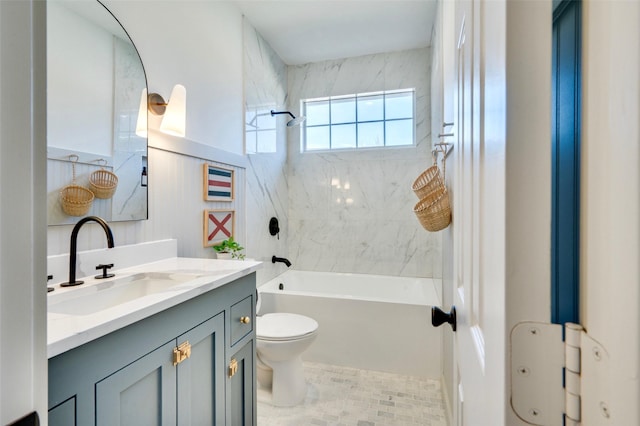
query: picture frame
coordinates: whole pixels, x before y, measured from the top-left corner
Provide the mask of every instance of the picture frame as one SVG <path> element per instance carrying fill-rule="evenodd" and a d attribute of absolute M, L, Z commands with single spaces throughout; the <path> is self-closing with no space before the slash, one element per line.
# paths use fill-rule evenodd
<path fill-rule="evenodd" d="M 203 241 L 204 247 L 210 247 L 216 245 L 222 241 L 234 236 L 235 230 L 235 210 L 214 210 L 204 209 L 203 225 Z"/>
<path fill-rule="evenodd" d="M 204 200 L 207 201 L 219 201 L 230 202 L 234 200 L 234 170 L 207 163 L 204 163 L 203 168 Z"/>

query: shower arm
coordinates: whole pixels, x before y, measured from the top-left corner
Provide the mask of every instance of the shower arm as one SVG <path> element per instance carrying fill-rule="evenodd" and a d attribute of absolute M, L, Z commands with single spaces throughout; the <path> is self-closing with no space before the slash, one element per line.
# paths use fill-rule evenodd
<path fill-rule="evenodd" d="M 282 114 L 288 114 L 294 119 L 296 118 L 291 112 L 287 111 L 279 111 L 270 110 L 271 116 Z"/>

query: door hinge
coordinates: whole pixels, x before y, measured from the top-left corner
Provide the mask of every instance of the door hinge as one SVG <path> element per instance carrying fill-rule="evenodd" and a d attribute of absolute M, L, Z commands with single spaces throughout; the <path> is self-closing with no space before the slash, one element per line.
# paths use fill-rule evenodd
<path fill-rule="evenodd" d="M 191 346 L 187 340 L 177 347 L 173 349 L 173 365 L 175 366 L 179 364 L 191 356 Z"/>
<path fill-rule="evenodd" d="M 543 426 L 605 425 L 610 424 L 608 371 L 609 373 L 609 355 L 602 345 L 589 336 L 581 325 L 568 323 L 564 327 L 564 343 L 562 339 L 563 325 L 533 322 L 523 322 L 516 325 L 511 332 L 511 405 L 516 414 L 524 421 L 530 424 Z"/>

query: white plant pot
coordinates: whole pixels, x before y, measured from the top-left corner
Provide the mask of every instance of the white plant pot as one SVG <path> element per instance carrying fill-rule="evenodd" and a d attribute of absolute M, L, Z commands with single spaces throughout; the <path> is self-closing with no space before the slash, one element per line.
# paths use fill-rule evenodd
<path fill-rule="evenodd" d="M 219 259 L 229 260 L 232 259 L 232 254 L 230 253 L 216 252 L 216 258 Z"/>

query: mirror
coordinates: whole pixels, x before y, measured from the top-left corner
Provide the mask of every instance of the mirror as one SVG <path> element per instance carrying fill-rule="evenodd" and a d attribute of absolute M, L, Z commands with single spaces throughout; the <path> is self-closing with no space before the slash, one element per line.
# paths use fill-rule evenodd
<path fill-rule="evenodd" d="M 47 202 L 49 225 L 73 224 L 85 215 L 97 215 L 108 221 L 122 221 L 148 219 L 147 193 L 146 77 L 142 62 L 135 46 L 122 26 L 104 5 L 96 0 L 56 0 L 47 2 Z M 135 134 L 139 113 L 145 128 Z M 91 193 L 95 196 L 90 203 Z"/>

